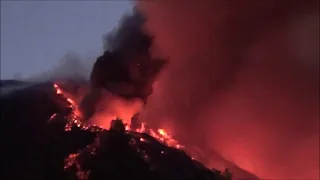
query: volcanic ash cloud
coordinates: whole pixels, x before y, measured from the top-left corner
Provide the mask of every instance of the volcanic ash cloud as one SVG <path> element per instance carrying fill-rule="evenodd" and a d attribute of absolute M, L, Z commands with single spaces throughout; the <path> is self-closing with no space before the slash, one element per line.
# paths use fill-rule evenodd
<path fill-rule="evenodd" d="M 170 56 L 170 66 L 165 71 L 157 83 L 157 87 L 148 104 L 144 113 L 144 118 L 154 124 L 170 124 L 175 135 L 179 136 L 184 144 L 196 144 L 203 147 L 213 149 L 240 167 L 253 173 L 264 179 L 290 179 L 294 178 L 307 179 L 319 179 L 319 104 L 318 72 L 319 62 L 319 15 L 317 1 L 297 1 L 290 3 L 282 1 L 248 1 L 244 2 L 224 1 L 204 1 L 198 2 L 188 1 L 184 2 L 178 1 L 138 1 L 139 7 L 148 17 L 147 27 L 155 36 L 156 45 L 161 49 L 163 53 Z"/>

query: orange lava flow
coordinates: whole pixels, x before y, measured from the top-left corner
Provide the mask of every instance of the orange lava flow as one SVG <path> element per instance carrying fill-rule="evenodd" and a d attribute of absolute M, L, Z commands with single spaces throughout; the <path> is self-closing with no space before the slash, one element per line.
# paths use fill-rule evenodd
<path fill-rule="evenodd" d="M 80 112 L 77 105 L 73 99 L 72 101 L 72 98 L 67 96 L 60 87 L 56 84 L 53 84 L 55 91 L 56 89 L 56 94 L 63 97 L 66 101 L 68 105 L 72 110 L 72 111 L 68 117 L 66 117 L 67 121 L 67 123 L 65 127 L 65 131 L 71 131 L 71 130 L 73 126 L 74 125 L 83 130 L 88 130 L 92 132 L 99 132 L 103 130 L 101 127 L 94 125 L 88 125 L 82 122 Z M 57 116 L 56 115 L 52 115 L 50 119 L 52 120 L 53 119 Z"/>
<path fill-rule="evenodd" d="M 83 123 L 82 119 L 81 118 L 81 113 L 76 102 L 61 89 L 58 84 L 54 83 L 53 86 L 55 90 L 57 95 L 62 96 L 66 101 L 68 105 L 72 110 L 72 112 L 67 118 L 67 123 L 65 127 L 65 131 L 71 131 L 71 130 L 74 125 L 83 130 L 88 130 L 92 132 L 100 132 L 104 130 L 103 128 L 96 125 L 91 125 Z M 143 133 L 147 133 L 156 139 L 165 144 L 171 147 L 177 148 L 179 149 L 185 147 L 181 145 L 180 145 L 177 140 L 176 140 L 163 129 L 157 129 L 156 131 L 152 129 L 146 129 L 146 123 L 142 122 L 140 128 L 136 129 L 130 129 L 130 124 L 126 124 L 126 131 L 136 132 Z M 50 118 L 50 120 L 53 120 L 57 115 L 55 112 Z"/>
<path fill-rule="evenodd" d="M 72 127 L 76 126 L 82 130 L 94 132 L 100 132 L 106 130 L 96 125 L 90 125 L 82 122 L 81 113 L 76 102 L 72 99 L 71 95 L 68 96 L 69 93 L 65 92 L 60 88 L 58 84 L 52 84 L 55 90 L 57 95 L 62 97 L 65 101 L 69 108 L 71 108 L 71 113 L 64 118 L 68 120 L 65 126 L 65 131 L 71 131 Z M 100 145 L 99 135 L 97 136 L 94 142 L 86 147 L 85 149 L 78 150 L 78 153 L 72 153 L 65 159 L 64 168 L 65 170 L 69 168 L 74 165 L 77 170 L 76 175 L 79 180 L 83 180 L 87 179 L 87 178 L 90 173 L 90 171 L 83 170 L 81 164 L 78 159 L 82 156 L 85 151 L 89 152 L 94 155 L 96 150 Z M 140 128 L 136 129 L 130 129 L 130 123 L 125 124 L 126 132 L 130 132 L 147 133 L 159 141 L 171 147 L 179 149 L 185 147 L 181 145 L 177 141 L 163 129 L 159 129 L 155 130 L 146 128 L 146 123 L 142 122 Z M 135 149 L 142 154 L 143 159 L 148 162 L 150 158 L 149 155 L 142 151 L 141 151 L 136 147 Z M 53 120 L 57 117 L 57 113 L 55 113 L 50 117 L 49 122 Z M 139 138 L 139 141 L 143 143 L 149 143 L 143 138 Z M 165 152 L 161 151 L 161 155 Z"/>

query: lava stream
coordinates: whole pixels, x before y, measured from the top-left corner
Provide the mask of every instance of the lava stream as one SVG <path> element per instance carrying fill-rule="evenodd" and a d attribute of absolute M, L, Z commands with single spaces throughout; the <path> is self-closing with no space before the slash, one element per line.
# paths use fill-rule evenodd
<path fill-rule="evenodd" d="M 66 101 L 68 105 L 71 109 L 72 111 L 68 117 L 67 119 L 68 121 L 65 130 L 67 131 L 71 130 L 72 125 L 76 125 L 79 128 L 83 130 L 89 130 L 92 132 L 98 132 L 103 131 L 103 128 L 96 125 L 90 125 L 83 123 L 82 119 L 81 118 L 81 111 L 80 113 L 77 103 L 76 105 L 76 101 L 72 100 L 72 97 L 68 96 L 68 93 L 67 93 L 60 88 L 58 84 L 55 83 L 53 86 L 54 86 L 57 95 L 61 95 Z M 126 129 L 127 131 L 143 133 L 147 133 L 161 142 L 162 142 L 171 147 L 180 148 L 185 147 L 181 145 L 180 145 L 177 140 L 176 140 L 163 129 L 157 129 L 156 131 L 152 129 L 146 129 L 146 123 L 142 122 L 140 128 L 136 129 L 130 129 L 130 124 L 126 124 Z M 55 118 L 57 114 L 56 113 L 49 119 L 53 119 Z"/>
<path fill-rule="evenodd" d="M 65 127 L 65 131 L 71 131 L 74 126 L 78 127 L 82 130 L 89 131 L 97 133 L 107 130 L 103 128 L 96 125 L 85 124 L 81 117 L 81 113 L 75 100 L 71 96 L 71 95 L 60 88 L 58 84 L 54 83 L 53 86 L 55 90 L 57 95 L 62 97 L 65 101 L 67 105 L 72 111 L 64 118 L 67 120 Z M 78 179 L 86 179 L 91 171 L 86 171 L 82 169 L 79 159 L 87 154 L 95 155 L 96 149 L 100 147 L 99 136 L 97 134 L 96 140 L 91 144 L 87 145 L 87 148 L 81 149 L 76 153 L 71 153 L 65 160 L 64 169 L 68 169 L 72 166 L 75 166 L 77 170 L 77 174 Z M 177 141 L 163 129 L 159 129 L 155 130 L 150 128 L 148 130 L 146 127 L 146 123 L 142 122 L 140 128 L 136 129 L 131 129 L 129 123 L 125 125 L 126 133 L 146 133 L 153 137 L 167 146 L 179 149 L 185 147 L 181 145 Z M 138 152 L 141 153 L 143 158 L 147 161 L 149 156 L 143 151 L 140 150 L 136 145 L 131 146 Z M 137 138 L 140 142 L 138 143 L 147 143 L 146 139 L 142 138 Z M 55 113 L 50 117 L 50 121 L 54 120 L 57 116 L 57 113 Z M 165 152 L 161 151 L 161 155 Z"/>

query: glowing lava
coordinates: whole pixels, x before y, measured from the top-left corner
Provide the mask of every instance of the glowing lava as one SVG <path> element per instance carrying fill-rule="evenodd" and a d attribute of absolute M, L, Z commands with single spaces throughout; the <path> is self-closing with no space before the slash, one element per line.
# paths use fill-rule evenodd
<path fill-rule="evenodd" d="M 91 125 L 84 123 L 81 117 L 81 113 L 75 100 L 73 100 L 70 94 L 64 91 L 60 88 L 58 84 L 52 84 L 55 90 L 57 95 L 61 97 L 65 100 L 66 104 L 72 111 L 64 118 L 67 120 L 65 127 L 65 131 L 71 131 L 74 126 L 78 127 L 82 130 L 87 131 L 98 133 L 107 130 L 103 128 L 96 125 Z M 96 150 L 100 146 L 99 135 L 98 135 L 93 143 L 75 153 L 70 154 L 65 160 L 64 169 L 69 169 L 72 165 L 76 167 L 77 171 L 76 176 L 77 174 L 78 179 L 85 179 L 89 176 L 90 171 L 82 169 L 81 163 L 79 163 L 79 159 L 84 156 L 86 156 L 86 153 L 93 155 L 95 154 Z M 171 147 L 176 148 L 181 148 L 185 146 L 180 145 L 177 140 L 176 140 L 163 129 L 159 129 L 155 130 L 146 128 L 146 123 L 142 122 L 140 128 L 136 129 L 130 129 L 130 123 L 125 124 L 125 129 L 127 133 L 133 132 L 134 133 L 146 133 L 153 137 L 164 144 Z M 145 151 L 141 151 L 136 145 L 135 139 L 132 146 L 137 152 L 141 153 L 142 157 L 147 161 L 149 160 L 149 156 L 147 155 Z M 149 142 L 143 138 L 138 138 L 141 144 Z M 57 116 L 57 113 L 55 113 L 50 117 L 50 121 L 54 120 Z M 161 155 L 165 152 L 161 151 Z"/>
<path fill-rule="evenodd" d="M 66 103 L 71 110 L 71 113 L 66 117 L 67 121 L 65 128 L 65 131 L 71 131 L 71 130 L 74 125 L 83 130 L 88 130 L 92 132 L 99 132 L 103 130 L 101 127 L 94 125 L 88 125 L 82 122 L 81 118 L 81 114 L 77 105 L 74 100 L 67 96 L 67 93 L 63 93 L 65 92 L 56 84 L 52 85 L 54 86 L 57 95 L 62 96 L 63 99 L 65 99 Z M 51 119 L 53 119 L 57 116 L 55 115 L 56 116 L 51 116 L 50 120 Z"/>
<path fill-rule="evenodd" d="M 92 132 L 100 132 L 104 130 L 103 128 L 96 125 L 91 125 L 85 124 L 82 120 L 80 111 L 77 104 L 76 103 L 68 93 L 64 92 L 59 86 L 59 85 L 55 83 L 54 85 L 53 85 L 56 91 L 56 94 L 63 97 L 72 111 L 71 112 L 66 119 L 67 119 L 67 123 L 65 127 L 65 131 L 70 131 L 73 125 L 74 125 L 83 130 L 88 130 Z M 163 129 L 159 129 L 156 131 L 152 129 L 146 129 L 146 123 L 142 122 L 140 128 L 136 129 L 130 129 L 130 125 L 128 122 L 126 125 L 126 129 L 127 131 L 143 133 L 147 133 L 161 142 L 162 142 L 171 147 L 180 148 L 185 147 L 181 145 L 180 145 L 177 140 L 176 140 Z M 51 116 L 50 120 L 54 119 L 55 118 L 57 114 L 56 113 Z"/>

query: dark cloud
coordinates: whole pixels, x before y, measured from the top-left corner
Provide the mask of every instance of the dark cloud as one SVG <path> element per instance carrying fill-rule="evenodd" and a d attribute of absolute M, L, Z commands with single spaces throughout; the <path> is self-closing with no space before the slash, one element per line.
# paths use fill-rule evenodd
<path fill-rule="evenodd" d="M 166 64 L 166 59 L 154 58 L 151 54 L 151 48 L 153 41 L 153 37 L 142 28 L 146 21 L 144 15 L 134 8 L 133 11 L 123 16 L 118 25 L 115 29 L 104 36 L 103 43 L 105 51 L 104 54 L 97 58 L 92 70 L 90 78 L 91 86 L 91 92 L 86 96 L 82 102 L 81 108 L 89 122 L 106 126 L 108 127 L 109 123 L 112 119 L 107 117 L 119 117 L 127 122 L 135 113 L 139 112 L 142 106 L 153 91 L 152 84 L 161 70 Z M 99 93 L 99 91 L 105 91 L 105 93 Z"/>

